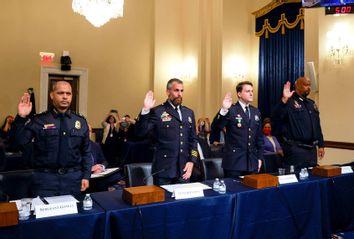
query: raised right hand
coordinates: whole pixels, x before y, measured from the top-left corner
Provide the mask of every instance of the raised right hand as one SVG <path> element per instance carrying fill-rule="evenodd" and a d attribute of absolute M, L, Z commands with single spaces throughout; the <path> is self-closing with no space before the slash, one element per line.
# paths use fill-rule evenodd
<path fill-rule="evenodd" d="M 292 96 L 295 91 L 292 91 L 290 90 L 291 84 L 288 80 L 284 86 L 283 91 L 283 95 L 282 99 L 283 103 L 287 103 L 288 99 Z"/>
<path fill-rule="evenodd" d="M 155 103 L 155 100 L 153 94 L 153 93 L 151 90 L 147 92 L 146 96 L 145 96 L 143 109 L 147 111 L 151 109 L 151 107 L 152 109 Z"/>
<path fill-rule="evenodd" d="M 30 95 L 28 93 L 24 93 L 24 94 L 20 99 L 20 101 L 18 105 L 18 112 L 17 112 L 19 116 L 24 118 L 28 116 L 30 113 L 32 109 L 32 102 L 30 100 Z"/>
<path fill-rule="evenodd" d="M 230 92 L 228 92 L 225 96 L 223 101 L 222 103 L 222 107 L 224 110 L 228 110 L 231 107 L 232 103 L 232 97 Z"/>

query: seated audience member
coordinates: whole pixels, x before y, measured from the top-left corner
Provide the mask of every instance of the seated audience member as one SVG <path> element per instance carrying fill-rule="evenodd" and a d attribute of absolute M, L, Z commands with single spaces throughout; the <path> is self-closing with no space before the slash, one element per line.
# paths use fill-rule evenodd
<path fill-rule="evenodd" d="M 91 170 L 92 174 L 98 174 L 105 171 L 107 166 L 108 166 L 108 163 L 104 156 L 103 152 L 100 145 L 97 143 L 90 140 L 91 153 L 92 165 Z M 110 187 L 118 183 L 122 178 L 122 177 L 118 171 L 117 172 L 101 178 L 95 178 L 94 180 L 90 179 L 90 187 L 89 191 L 91 192 L 100 191 L 104 191 L 108 189 Z M 91 125 L 89 125 L 89 130 L 90 137 L 91 139 L 92 129 Z"/>
<path fill-rule="evenodd" d="M 210 157 L 222 157 L 225 140 L 224 135 L 225 137 L 225 127 L 223 130 L 219 130 L 217 127 L 213 127 L 213 124 L 211 127 L 210 137 L 209 135 L 210 151 Z"/>
<path fill-rule="evenodd" d="M 5 148 L 3 143 L 1 139 L 0 140 L 0 171 L 3 171 L 5 166 Z M 1 182 L 1 177 L 0 180 Z M 1 187 L 0 189 L 1 191 Z"/>
<path fill-rule="evenodd" d="M 209 158 L 210 156 L 210 149 L 208 141 L 209 140 L 210 128 L 210 122 L 208 118 L 199 118 L 197 122 L 197 131 L 196 129 L 197 134 L 198 142 L 202 150 L 202 152 L 205 158 Z"/>
<path fill-rule="evenodd" d="M 5 120 L 1 128 L 0 135 L 0 136 L 3 140 L 4 144 L 8 144 L 9 136 L 12 124 L 14 120 L 14 117 L 11 115 L 7 115 L 9 116 L 6 116 Z"/>
<path fill-rule="evenodd" d="M 281 147 L 276 137 L 271 135 L 271 123 L 270 118 L 265 118 L 263 122 L 263 131 L 264 137 L 263 135 L 264 145 L 264 154 L 279 154 L 283 156 L 283 152 Z"/>
<path fill-rule="evenodd" d="M 92 163 L 91 172 L 94 174 L 103 172 L 108 165 L 108 163 L 104 156 L 103 152 L 100 145 L 97 143 L 91 140 L 92 130 L 92 129 L 91 125 L 88 125 L 89 127 L 90 140 L 91 154 Z"/>
<path fill-rule="evenodd" d="M 106 158 L 110 167 L 114 167 L 118 165 L 118 152 L 117 148 L 118 142 L 119 118 L 118 111 L 116 110 L 111 110 L 110 112 L 102 123 L 103 129 L 103 136 L 102 141 L 103 151 Z"/>

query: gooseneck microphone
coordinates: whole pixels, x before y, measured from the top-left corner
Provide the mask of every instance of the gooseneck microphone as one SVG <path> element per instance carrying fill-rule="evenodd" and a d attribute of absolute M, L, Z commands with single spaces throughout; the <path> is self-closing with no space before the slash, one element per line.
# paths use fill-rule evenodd
<path fill-rule="evenodd" d="M 146 182 L 149 178 L 154 176 L 160 173 L 164 172 L 172 167 L 170 166 L 172 165 L 169 166 L 165 168 L 163 168 L 155 172 L 154 172 L 147 176 L 143 178 L 143 183 L 146 184 Z"/>

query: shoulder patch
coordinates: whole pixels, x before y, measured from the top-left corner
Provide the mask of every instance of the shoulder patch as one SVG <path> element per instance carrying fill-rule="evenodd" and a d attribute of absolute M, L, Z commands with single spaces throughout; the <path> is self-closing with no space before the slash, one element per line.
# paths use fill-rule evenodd
<path fill-rule="evenodd" d="M 309 98 L 306 99 L 312 103 L 315 103 L 315 101 Z"/>
<path fill-rule="evenodd" d="M 47 111 L 45 111 L 38 113 L 33 116 L 36 116 L 44 115 L 48 113 L 49 113 L 48 109 Z"/>

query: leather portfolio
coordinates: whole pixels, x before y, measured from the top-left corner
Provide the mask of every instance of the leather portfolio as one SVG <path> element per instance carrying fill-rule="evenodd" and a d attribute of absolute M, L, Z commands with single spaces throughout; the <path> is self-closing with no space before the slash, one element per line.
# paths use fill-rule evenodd
<path fill-rule="evenodd" d="M 265 188 L 278 186 L 279 182 L 278 183 L 278 178 L 279 177 L 268 174 L 256 174 L 252 175 L 248 175 L 244 176 L 243 183 L 245 185 L 250 187 L 259 189 L 260 188 Z"/>
<path fill-rule="evenodd" d="M 0 203 L 0 227 L 2 227 L 16 225 L 18 224 L 18 210 L 16 206 L 16 203 L 12 202 L 13 203 Z"/>
<path fill-rule="evenodd" d="M 126 202 L 132 205 L 139 205 L 157 202 L 160 202 L 165 201 L 165 193 L 164 189 L 154 185 L 151 185 L 147 186 L 141 186 L 124 188 L 122 196 L 122 199 Z"/>
<path fill-rule="evenodd" d="M 312 169 L 312 174 L 316 176 L 327 177 L 329 177 L 341 175 L 341 168 L 337 166 L 331 166 L 327 165 L 329 166 L 317 166 Z"/>

